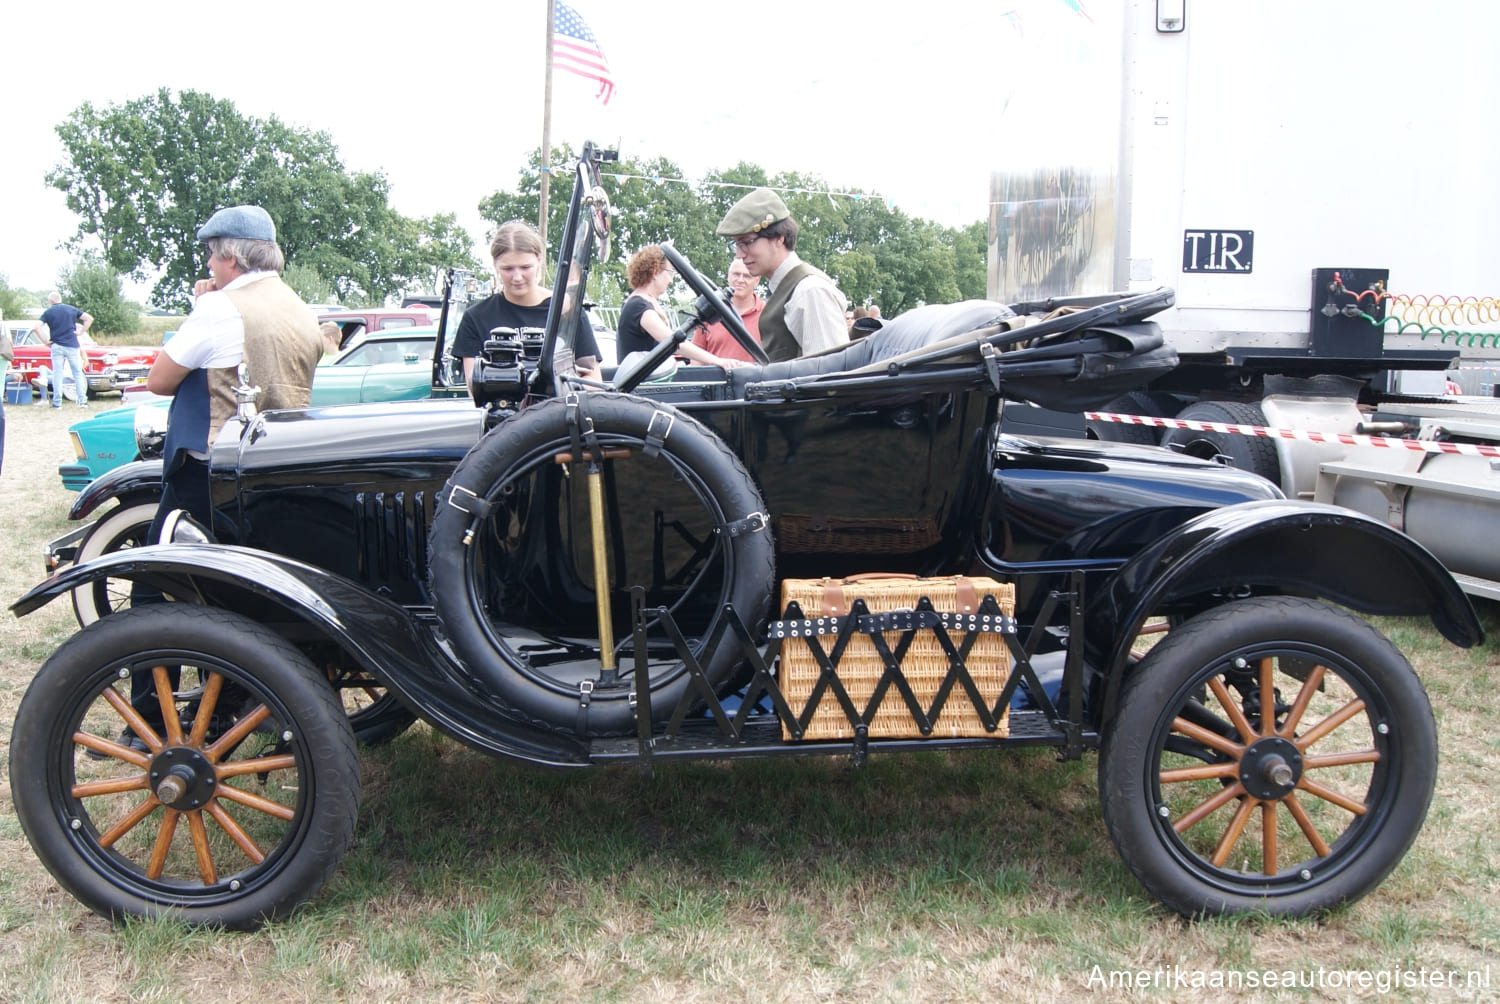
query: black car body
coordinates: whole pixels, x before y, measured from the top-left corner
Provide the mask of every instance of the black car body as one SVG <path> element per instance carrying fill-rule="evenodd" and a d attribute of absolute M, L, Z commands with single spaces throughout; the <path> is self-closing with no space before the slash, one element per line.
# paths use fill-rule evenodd
<path fill-rule="evenodd" d="M 115 551 L 59 572 L 13 605 L 21 615 L 60 595 L 123 579 L 159 588 L 178 602 L 108 614 L 42 667 L 52 695 L 23 702 L 16 733 L 27 732 L 17 807 L 39 854 L 93 908 L 117 914 L 173 913 L 238 926 L 281 915 L 308 895 L 307 874 L 340 850 L 308 846 L 306 826 L 344 832 L 353 807 L 306 793 L 350 774 L 348 755 L 302 738 L 350 727 L 320 704 L 310 679 L 386 689 L 363 725 L 421 718 L 476 749 L 552 768 L 711 757 L 801 755 L 1035 744 L 1073 756 L 1102 745 L 1101 796 L 1114 839 L 1144 884 L 1180 912 L 1311 912 L 1364 894 L 1395 864 L 1419 828 L 1437 762 L 1430 713 L 1409 666 L 1372 631 L 1313 597 L 1368 613 L 1429 615 L 1452 642 L 1473 645 L 1482 633 L 1453 578 L 1414 541 L 1351 511 L 1286 498 L 1265 479 L 1154 448 L 1009 434 L 1006 401 L 1079 412 L 1174 364 L 1149 316 L 1172 302 L 1170 291 L 1007 306 L 978 302 L 920 308 L 834 353 L 732 370 L 680 368 L 669 382 L 645 379 L 674 346 L 665 342 L 645 364 L 594 385 L 569 373 L 569 346 L 594 250 L 609 226 L 596 150 L 581 157 L 546 331 L 496 331 L 473 379 L 476 398 L 255 414 L 220 438 L 213 451 L 214 541 L 188 528 L 169 545 Z M 230 887 L 216 871 L 163 890 L 132 861 L 101 856 L 93 825 L 59 830 L 53 819 L 87 816 L 81 747 L 145 776 L 163 806 L 190 813 L 233 775 L 287 768 L 303 778 L 273 859 L 248 861 Z M 805 742 L 808 709 L 787 706 L 773 678 L 783 639 L 821 630 L 842 640 L 828 653 L 821 686 L 836 692 L 843 643 L 855 634 L 893 638 L 883 686 L 907 693 L 902 660 L 914 633 L 942 629 L 948 677 L 931 709 L 906 700 L 919 727 L 904 737 L 871 736 L 867 709 L 846 702 L 849 742 Z M 224 775 L 206 733 L 159 736 L 142 758 L 81 729 L 81 709 L 107 703 L 135 730 L 149 726 L 120 709 L 119 680 L 154 672 L 164 711 L 201 721 L 203 692 L 165 682 L 161 664 L 193 666 L 250 694 L 244 721 L 298 722 L 255 764 Z M 985 625 L 920 604 L 883 619 L 857 609 L 821 622 L 775 600 L 783 582 L 867 574 L 987 575 L 1016 588 L 1014 616 L 985 601 Z M 1013 666 L 992 718 L 1008 712 L 1008 734 L 941 736 L 930 727 L 948 694 L 970 686 L 964 667 L 974 635 L 1003 633 Z M 1291 861 L 1270 832 L 1254 848 L 1267 865 L 1249 875 L 1178 833 L 1230 802 L 1242 811 L 1284 804 L 1312 851 Z M 1336 764 L 1368 771 L 1361 794 L 1324 799 L 1354 820 L 1307 822 L 1294 794 L 1307 774 Z M 156 468 L 135 463 L 81 493 L 75 516 L 111 497 L 147 507 Z M 697 294 L 699 318 L 739 325 L 726 300 L 669 247 L 668 254 Z M 1303 748 L 1351 720 L 1374 749 L 1321 760 Z M 1298 721 L 1340 686 L 1354 693 L 1304 739 Z M 1180 809 L 1159 788 L 1204 783 L 1211 794 Z M 1140 640 L 1151 624 L 1171 626 L 1166 641 L 1143 657 Z M 190 639 L 158 650 L 162 634 Z"/>

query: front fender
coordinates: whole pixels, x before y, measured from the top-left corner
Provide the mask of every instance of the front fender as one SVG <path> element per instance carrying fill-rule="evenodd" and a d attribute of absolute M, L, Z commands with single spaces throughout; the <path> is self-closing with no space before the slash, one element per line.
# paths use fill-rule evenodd
<path fill-rule="evenodd" d="M 1441 563 L 1418 542 L 1381 522 L 1342 507 L 1292 500 L 1246 502 L 1212 510 L 1186 522 L 1134 556 L 1116 572 L 1089 605 L 1088 638 L 1091 651 L 1106 654 L 1107 682 L 1103 712 L 1109 716 L 1135 639 L 1148 617 L 1175 603 L 1218 590 L 1235 591 L 1248 586 L 1259 591 L 1321 598 L 1370 615 L 1401 616 L 1428 615 L 1442 635 L 1457 646 L 1469 647 L 1483 642 L 1483 632 L 1469 599 Z"/>
<path fill-rule="evenodd" d="M 106 577 L 143 582 L 181 601 L 233 609 L 297 640 L 304 640 L 309 625 L 388 687 L 421 716 L 459 741 L 491 754 L 545 767 L 580 767 L 588 764 L 587 749 L 579 741 L 520 722 L 479 694 L 427 628 L 410 611 L 338 575 L 284 557 L 252 549 L 214 544 L 169 544 L 118 551 L 65 570 L 34 587 L 10 606 L 21 617 L 78 588 Z"/>
<path fill-rule="evenodd" d="M 162 460 L 130 462 L 106 472 L 85 487 L 74 500 L 69 511 L 69 520 L 80 520 L 87 517 L 105 502 L 120 498 L 137 498 L 141 501 L 159 500 L 162 490 Z"/>

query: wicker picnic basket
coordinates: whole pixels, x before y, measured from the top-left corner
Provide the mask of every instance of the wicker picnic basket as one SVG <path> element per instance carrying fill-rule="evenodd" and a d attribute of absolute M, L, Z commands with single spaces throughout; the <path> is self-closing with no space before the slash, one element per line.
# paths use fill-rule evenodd
<path fill-rule="evenodd" d="M 858 598 L 872 615 L 916 609 L 924 597 L 936 611 L 978 616 L 987 596 L 1007 619 L 1014 614 L 1014 587 L 988 578 L 970 577 L 918 578 L 914 576 L 865 575 L 846 579 L 787 579 L 782 586 L 782 611 L 795 601 L 804 620 L 779 622 L 789 626 L 780 649 L 778 684 L 793 713 L 801 719 L 823 670 L 809 645 L 818 645 L 825 654 L 833 655 L 840 623 L 848 617 Z M 854 632 L 833 668 L 859 715 L 866 719 L 870 738 L 919 738 L 924 736 L 897 686 L 888 686 L 872 716 L 868 705 L 887 667 L 870 634 Z M 934 628 L 918 627 L 898 667 L 929 719 L 938 693 L 952 666 Z M 1005 641 L 993 619 L 986 616 L 963 665 L 992 712 L 1009 675 L 1010 661 Z M 1000 710 L 995 730 L 989 730 L 963 687 L 954 682 L 927 737 L 1005 737 L 1008 733 L 1008 708 Z M 801 739 L 852 739 L 856 729 L 831 689 L 825 689 Z M 905 630 L 879 633 L 894 657 Z M 967 626 L 943 629 L 956 650 L 969 633 Z"/>

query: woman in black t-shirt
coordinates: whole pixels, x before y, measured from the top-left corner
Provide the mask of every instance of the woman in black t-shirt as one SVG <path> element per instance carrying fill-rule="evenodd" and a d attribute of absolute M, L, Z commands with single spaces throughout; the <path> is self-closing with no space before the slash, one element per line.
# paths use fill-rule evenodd
<path fill-rule="evenodd" d="M 497 292 L 465 310 L 454 339 L 452 354 L 463 360 L 465 383 L 470 383 L 475 358 L 482 354 L 484 344 L 493 328 L 545 328 L 552 294 L 541 283 L 544 248 L 536 230 L 524 221 L 510 221 L 499 227 L 489 247 L 499 285 Z M 581 376 L 593 377 L 597 369 L 599 352 L 585 313 L 580 310 L 573 342 L 574 363 Z"/>
<path fill-rule="evenodd" d="M 676 274 L 658 244 L 647 244 L 634 254 L 627 265 L 627 278 L 633 290 L 622 304 L 618 326 L 616 348 L 621 361 L 633 352 L 649 352 L 659 343 L 671 337 L 672 329 L 665 311 L 659 304 L 659 297 L 665 294 Z M 718 366 L 728 369 L 740 365 L 740 361 L 721 358 L 689 341 L 685 341 L 677 348 L 677 354 L 696 363 Z"/>

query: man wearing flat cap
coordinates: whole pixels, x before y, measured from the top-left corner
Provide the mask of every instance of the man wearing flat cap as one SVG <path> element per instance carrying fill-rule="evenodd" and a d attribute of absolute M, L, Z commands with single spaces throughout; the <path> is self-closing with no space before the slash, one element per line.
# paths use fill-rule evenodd
<path fill-rule="evenodd" d="M 233 389 L 239 384 L 238 367 L 244 361 L 248 385 L 261 388 L 255 404 L 258 410 L 308 406 L 313 372 L 324 347 L 314 313 L 279 277 L 285 263 L 269 213 L 259 207 L 246 205 L 217 210 L 197 232 L 197 239 L 208 247 L 210 277 L 194 283 L 194 308 L 158 356 L 147 376 L 147 388 L 155 394 L 172 396 L 163 453 L 162 496 L 146 542 L 159 543 L 164 520 L 173 510 L 182 509 L 206 528 L 213 527 L 208 458 L 214 439 L 238 407 Z M 132 703 L 153 727 L 160 728 L 162 714 L 149 673 L 137 673 L 132 680 Z M 132 589 L 132 605 L 161 601 L 161 593 L 137 582 Z M 144 751 L 145 743 L 126 728 L 119 742 Z"/>
<path fill-rule="evenodd" d="M 848 301 L 829 276 L 803 260 L 794 252 L 799 226 L 780 197 L 773 190 L 761 188 L 753 191 L 734 204 L 716 229 L 717 235 L 730 237 L 734 255 L 742 261 L 752 276 L 768 278 L 770 294 L 760 315 L 759 327 L 762 345 L 773 362 L 818 352 L 848 342 L 848 329 L 844 319 Z"/>
<path fill-rule="evenodd" d="M 237 406 L 234 392 L 242 359 L 246 363 L 249 385 L 260 387 L 257 410 L 308 406 L 313 372 L 322 351 L 322 339 L 313 313 L 280 278 L 284 260 L 269 213 L 257 206 L 236 206 L 216 211 L 196 234 L 208 246 L 210 277 L 194 283 L 195 306 L 172 339 L 164 347 L 148 374 L 147 387 L 154 393 L 173 396 L 164 448 L 164 495 L 149 541 L 156 542 L 161 520 L 171 508 L 183 508 L 206 526 L 211 526 L 206 460 L 212 443 Z"/>

